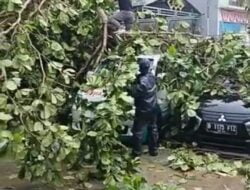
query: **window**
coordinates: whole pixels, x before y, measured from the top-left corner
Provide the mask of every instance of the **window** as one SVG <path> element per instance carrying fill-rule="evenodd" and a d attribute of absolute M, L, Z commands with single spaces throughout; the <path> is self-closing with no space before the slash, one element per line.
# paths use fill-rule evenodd
<path fill-rule="evenodd" d="M 244 5 L 244 0 L 229 0 L 229 5 L 241 7 L 245 6 Z"/>

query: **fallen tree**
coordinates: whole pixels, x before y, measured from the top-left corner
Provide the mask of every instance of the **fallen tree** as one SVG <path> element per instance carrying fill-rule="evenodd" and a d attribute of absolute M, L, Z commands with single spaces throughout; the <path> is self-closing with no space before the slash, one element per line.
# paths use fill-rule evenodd
<path fill-rule="evenodd" d="M 221 87 L 222 81 L 226 78 L 235 79 L 239 84 L 240 88 L 239 93 L 242 98 L 249 99 L 249 61 L 250 53 L 237 37 L 230 35 L 219 40 L 213 39 L 202 39 L 194 36 L 177 33 L 148 33 L 134 32 L 121 37 L 120 41 L 116 41 L 116 46 L 107 46 L 107 21 L 104 10 L 108 11 L 112 6 L 109 1 L 98 1 L 70 0 L 66 1 L 54 0 L 30 1 L 6 0 L 0 2 L 0 69 L 0 149 L 4 152 L 11 152 L 22 167 L 18 176 L 27 178 L 31 180 L 44 180 L 48 182 L 58 182 L 63 170 L 78 165 L 94 165 L 105 179 L 105 183 L 112 184 L 117 181 L 121 181 L 124 175 L 133 173 L 136 163 L 129 157 L 127 148 L 122 145 L 119 140 L 119 132 L 124 121 L 132 116 L 133 101 L 126 92 L 126 87 L 133 82 L 138 69 L 136 63 L 136 56 L 140 54 L 155 53 L 163 55 L 159 70 L 165 74 L 160 81 L 159 88 L 166 90 L 170 104 L 171 111 L 180 116 L 181 120 L 194 115 L 199 105 L 199 98 L 208 92 L 211 96 L 229 93 L 226 89 Z M 86 91 L 97 89 L 103 89 L 105 101 L 92 103 L 85 101 L 80 105 L 82 125 L 82 129 L 71 129 L 71 123 L 67 123 L 60 114 L 62 107 L 70 103 L 75 93 L 79 89 Z M 87 75 L 87 71 L 94 71 L 105 59 L 108 64 L 91 75 Z"/>

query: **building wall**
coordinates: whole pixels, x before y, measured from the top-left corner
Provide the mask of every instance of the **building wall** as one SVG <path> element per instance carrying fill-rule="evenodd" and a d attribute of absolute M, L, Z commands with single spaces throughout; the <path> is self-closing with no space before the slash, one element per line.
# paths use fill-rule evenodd
<path fill-rule="evenodd" d="M 229 0 L 219 0 L 219 8 L 220 10 L 218 19 L 220 27 L 220 35 L 226 33 L 244 33 L 246 32 L 246 28 L 248 21 L 248 17 L 244 7 L 242 6 L 236 6 L 230 5 Z M 240 5 L 240 2 L 237 2 L 235 3 Z"/>
<path fill-rule="evenodd" d="M 238 6 L 230 5 L 229 0 L 219 0 L 219 5 L 220 9 L 221 7 L 234 9 L 237 10 L 244 10 L 244 7 L 243 7 Z"/>
<path fill-rule="evenodd" d="M 218 20 L 219 12 L 219 4 L 218 0 L 188 0 L 193 6 L 199 10 L 202 15 L 201 28 L 201 33 L 205 36 L 217 36 L 219 32 L 219 24 Z"/>
<path fill-rule="evenodd" d="M 230 5 L 229 0 L 187 0 L 203 14 L 202 23 L 202 34 L 208 36 L 217 36 L 221 35 L 225 33 L 243 33 L 246 31 L 247 21 L 247 14 L 243 6 L 241 6 L 243 7 Z"/>
<path fill-rule="evenodd" d="M 219 0 L 219 5 L 220 7 L 224 7 L 229 5 L 229 1 L 227 0 Z"/>

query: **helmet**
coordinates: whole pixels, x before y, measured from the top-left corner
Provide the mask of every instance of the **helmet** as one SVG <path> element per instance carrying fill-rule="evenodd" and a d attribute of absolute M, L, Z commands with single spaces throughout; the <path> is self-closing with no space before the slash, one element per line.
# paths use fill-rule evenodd
<path fill-rule="evenodd" d="M 147 74 L 149 71 L 151 65 L 149 60 L 144 58 L 143 59 L 139 59 L 139 69 L 142 75 L 143 74 Z"/>

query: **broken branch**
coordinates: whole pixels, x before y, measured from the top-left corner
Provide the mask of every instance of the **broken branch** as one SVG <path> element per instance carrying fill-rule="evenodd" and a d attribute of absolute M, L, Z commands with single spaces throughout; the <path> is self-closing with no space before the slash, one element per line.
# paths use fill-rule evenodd
<path fill-rule="evenodd" d="M 94 52 L 87 63 L 82 67 L 81 68 L 76 75 L 76 78 L 78 78 L 90 64 L 92 61 L 95 56 L 96 58 L 96 56 L 99 51 L 99 54 L 94 64 L 92 65 L 96 65 L 100 60 L 104 51 L 105 51 L 107 45 L 108 29 L 107 25 L 108 21 L 108 18 L 103 9 L 99 8 L 98 7 L 97 11 L 100 18 L 103 24 L 103 38 L 102 42 L 98 45 Z"/>
<path fill-rule="evenodd" d="M 32 48 L 34 49 L 38 56 L 39 60 L 42 73 L 43 77 L 42 82 L 43 85 L 45 83 L 46 77 L 45 68 L 44 70 L 43 62 L 41 57 L 41 53 L 39 51 L 33 44 L 28 33 L 26 33 L 27 35 L 27 37 L 29 41 Z"/>
<path fill-rule="evenodd" d="M 46 1 L 47 0 L 42 0 L 38 7 L 34 12 L 30 14 L 30 17 L 34 16 L 37 12 L 41 13 L 41 9 L 44 4 Z"/>
<path fill-rule="evenodd" d="M 18 13 L 18 19 L 6 30 L 0 33 L 0 35 L 4 35 L 7 34 L 12 30 L 21 22 L 22 16 L 23 13 L 28 6 L 32 1 L 33 0 L 27 0 L 24 4 L 22 8 Z"/>
<path fill-rule="evenodd" d="M 101 18 L 102 18 L 103 26 L 103 38 L 101 50 L 100 49 L 99 55 L 96 60 L 94 64 L 94 66 L 99 63 L 105 50 L 107 46 L 108 31 L 108 27 L 107 22 L 108 24 L 108 18 L 103 9 L 99 9 L 98 11 Z"/>

